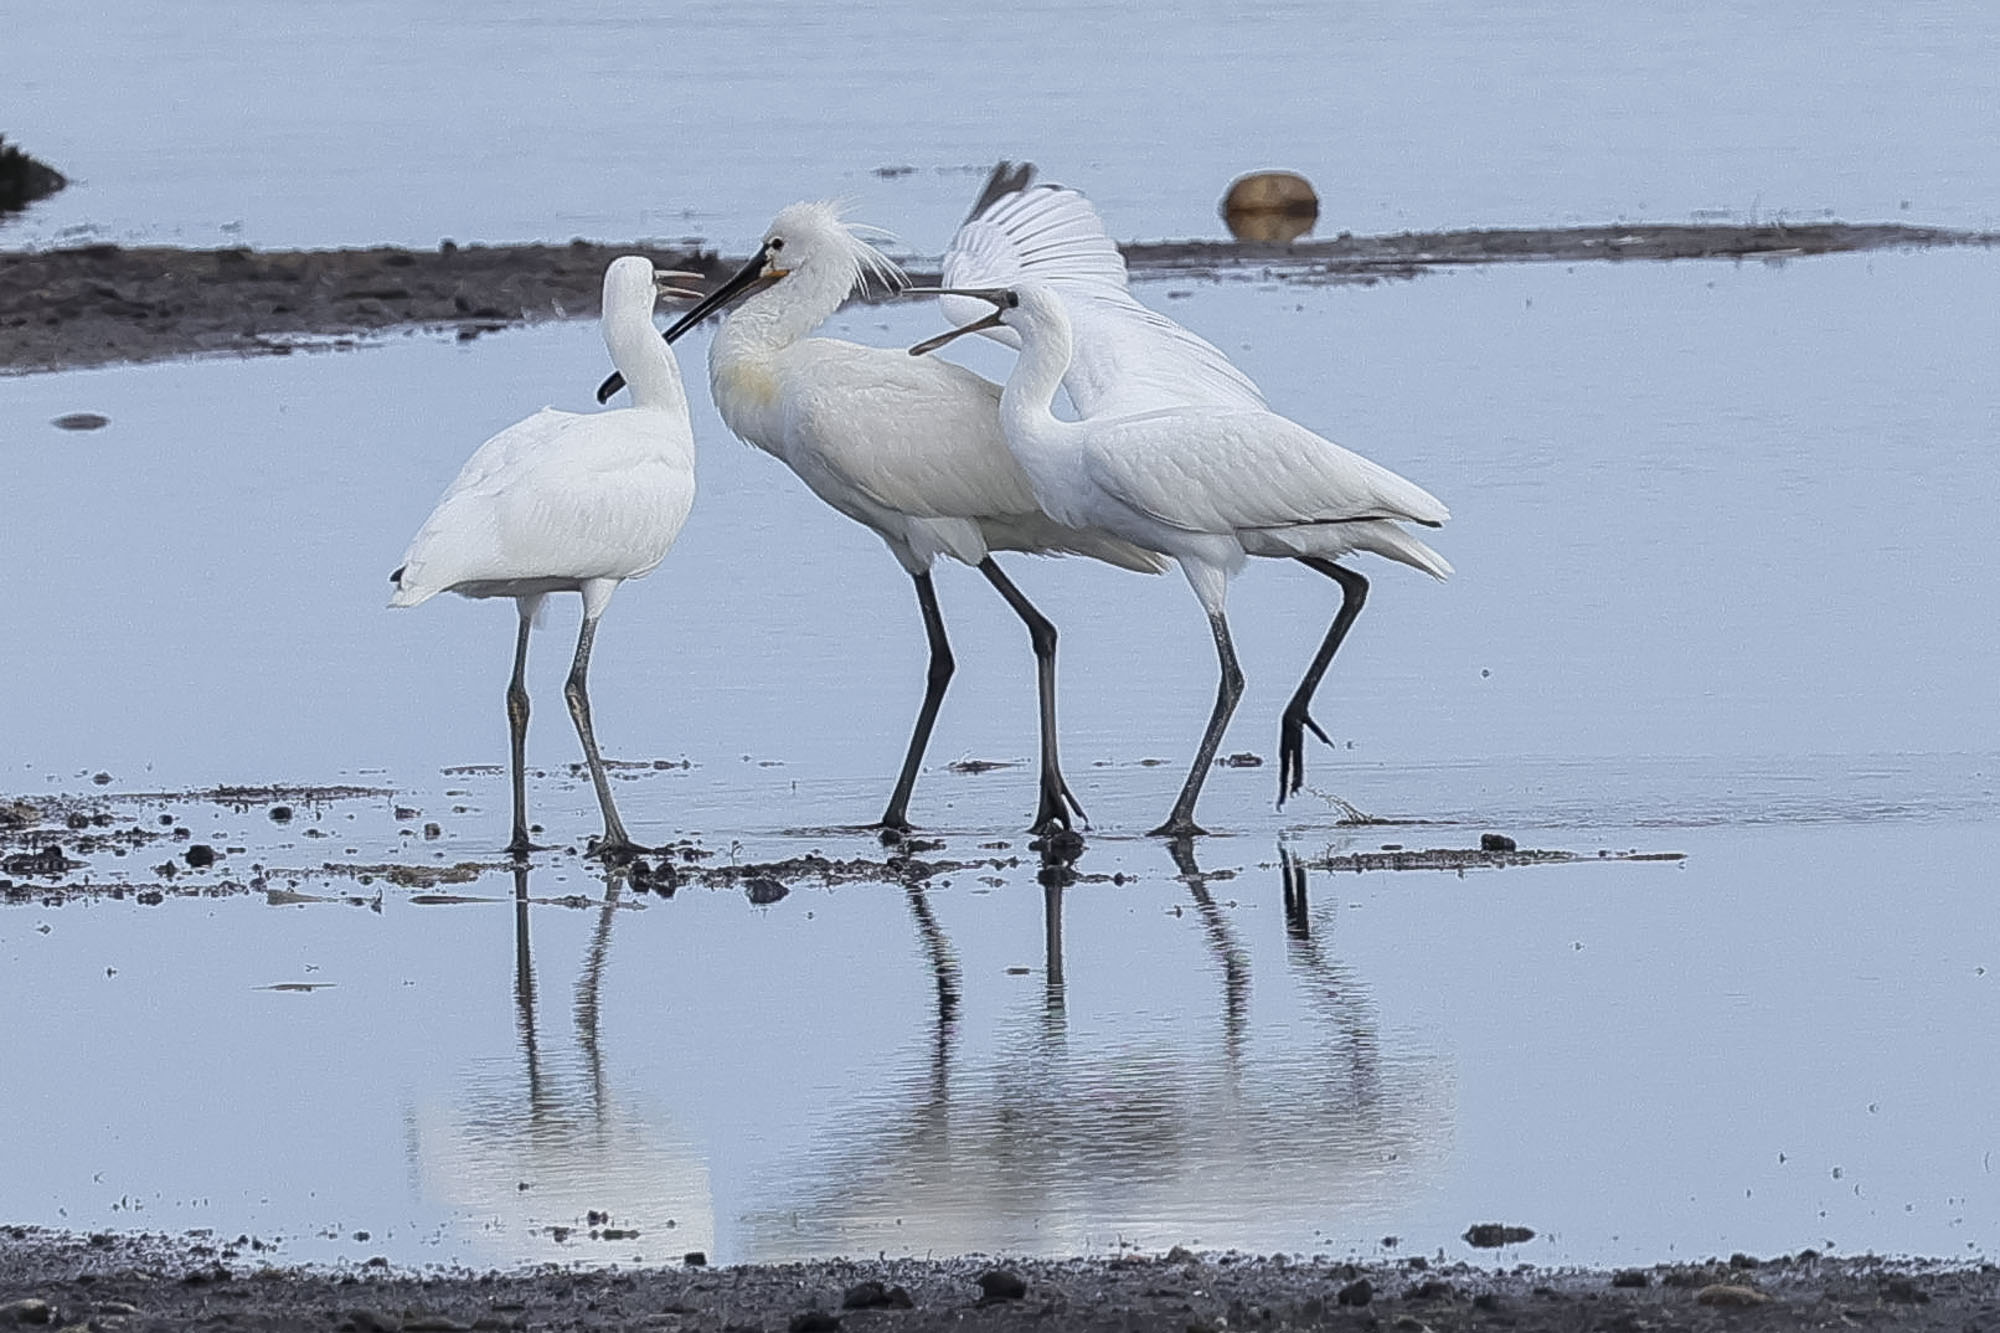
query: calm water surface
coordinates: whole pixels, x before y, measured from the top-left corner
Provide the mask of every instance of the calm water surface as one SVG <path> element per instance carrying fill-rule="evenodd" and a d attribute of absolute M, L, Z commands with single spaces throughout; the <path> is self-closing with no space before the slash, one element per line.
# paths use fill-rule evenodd
<path fill-rule="evenodd" d="M 1463 1251 L 1468 1223 L 1504 1219 L 1543 1233 L 1518 1258 L 1602 1263 L 1809 1246 L 1991 1256 L 2000 1246 L 2000 1068 L 1985 1054 L 2000 1016 L 1990 850 L 2000 818 L 2000 698 L 1992 691 L 2000 268 L 1974 253 L 1831 258 L 1786 266 L 1534 267 L 1455 273 L 1376 289 L 1149 285 L 1144 293 L 1236 354 L 1282 409 L 1424 482 L 1455 509 L 1438 543 L 1462 572 L 1443 586 L 1387 566 L 1318 710 L 1339 744 L 1311 752 L 1311 793 L 1276 813 L 1271 765 L 1216 772 L 1195 867 L 1137 835 L 1166 809 L 1213 693 L 1212 655 L 1183 581 L 1015 558 L 1021 583 L 1062 627 L 1066 764 L 1095 827 L 1080 883 L 1051 896 L 1024 863 L 957 871 L 919 895 L 894 885 L 804 886 L 768 908 L 706 889 L 638 899 L 559 854 L 458 887 L 480 902 L 440 906 L 336 866 L 486 859 L 504 838 L 505 801 L 502 758 L 507 609 L 455 601 L 388 613 L 386 571 L 473 444 L 544 400 L 583 407 L 604 359 L 588 324 L 339 354 L 104 370 L 9 381 L 0 402 L 10 521 L 0 531 L 16 650 L 0 667 L 2 788 L 93 791 L 239 848 L 211 878 L 265 877 L 280 896 L 0 908 L 0 1114 L 0 1216 L 17 1222 L 259 1233 L 289 1257 L 487 1263 L 1002 1250 L 1053 1253 L 1178 1244 L 1337 1253 Z M 905 580 L 874 538 L 817 506 L 778 464 L 729 440 L 697 389 L 701 500 L 674 555 L 614 603 L 593 672 L 600 734 L 615 757 L 693 764 L 626 773 L 619 790 L 636 836 L 696 835 L 724 856 L 861 855 L 871 844 L 834 828 L 877 813 L 922 683 L 917 619 Z M 1018 627 L 964 569 L 939 580 L 961 664 L 913 810 L 957 861 L 1023 856 L 1031 771 L 949 772 L 948 761 L 1032 754 L 1032 670 Z M 1271 756 L 1273 719 L 1333 606 L 1321 579 L 1256 561 L 1231 598 L 1250 689 L 1227 747 Z M 1494 828 L 1541 847 L 1687 852 L 1684 864 L 1619 862 L 1460 876 L 1311 870 L 1328 851 L 1469 843 Z M 558 841 L 581 839 L 596 817 L 557 698 L 576 612 L 559 606 L 534 660 L 536 812 Z M 304 810 L 294 823 L 146 792 L 268 781 L 351 781 L 395 791 Z M 937 327 L 918 307 L 849 311 L 837 332 L 897 344 Z M 1346 829 L 1337 802 L 1430 825 Z M 46 424 L 74 409 L 113 419 L 81 436 Z M 143 882 L 151 853 L 92 871 Z M 590 1239 L 589 1211 L 636 1237 Z"/>
<path fill-rule="evenodd" d="M 75 178 L 76 185 L 0 231 L 0 243 L 57 244 L 87 239 L 276 246 L 700 235 L 740 250 L 795 197 L 846 196 L 917 252 L 939 253 L 984 170 L 998 157 L 1027 157 L 1093 194 L 1119 236 L 1215 235 L 1215 204 L 1234 175 L 1273 165 L 1305 172 L 1326 198 L 1323 231 L 1820 215 L 1989 227 L 2000 224 L 2000 8 L 1973 0 L 1783 7 L 1729 0 L 1611 10 L 1592 4 L 1242 4 L 1028 3 L 1009 8 L 887 0 L 833 5 L 711 0 L 669 7 L 624 0 L 580 10 L 501 0 L 464 4 L 243 5 L 204 0 L 155 11 L 85 0 L 69 5 L 10 4 L 5 22 L 17 72 L 0 91 L 0 127 Z"/>

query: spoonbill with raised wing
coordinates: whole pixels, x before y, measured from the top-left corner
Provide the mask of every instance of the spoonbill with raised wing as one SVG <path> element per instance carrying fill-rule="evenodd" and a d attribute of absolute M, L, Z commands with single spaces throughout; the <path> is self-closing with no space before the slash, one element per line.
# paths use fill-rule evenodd
<path fill-rule="evenodd" d="M 1286 712 L 1287 737 L 1281 781 L 1296 790 L 1302 775 L 1302 745 L 1289 744 L 1294 718 L 1325 738 L 1307 712 L 1313 692 L 1360 609 L 1368 588 L 1364 577 L 1334 561 L 1356 551 L 1370 551 L 1445 579 L 1450 565 L 1401 524 L 1441 525 L 1449 517 L 1445 506 L 1415 484 L 1261 406 L 1180 405 L 1059 420 L 1050 407 L 1073 364 L 1072 322 L 1063 297 L 1043 283 L 958 294 L 991 303 L 989 315 L 910 349 L 919 356 L 965 333 L 992 327 L 1014 331 L 1022 352 L 1003 392 L 1000 413 L 1005 436 L 1044 510 L 1060 523 L 1113 536 L 1177 559 L 1209 619 L 1221 669 L 1217 698 L 1193 765 L 1167 820 L 1152 833 L 1177 838 L 1204 833 L 1193 818 L 1196 800 L 1244 684 L 1224 614 L 1228 581 L 1251 555 L 1296 559 L 1342 585 L 1343 603 Z"/>

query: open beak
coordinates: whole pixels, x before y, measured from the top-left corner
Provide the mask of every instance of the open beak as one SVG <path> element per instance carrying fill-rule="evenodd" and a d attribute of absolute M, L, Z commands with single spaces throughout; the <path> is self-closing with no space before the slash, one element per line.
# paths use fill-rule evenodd
<path fill-rule="evenodd" d="M 782 276 L 782 272 L 767 275 L 766 270 L 770 257 L 768 246 L 761 246 L 743 267 L 714 292 L 701 299 L 661 334 L 670 345 L 689 329 L 701 322 L 709 314 L 768 276 L 775 277 Z M 614 372 L 598 388 L 597 399 L 602 405 L 623 387 L 625 382 L 621 374 Z"/>
<path fill-rule="evenodd" d="M 658 295 L 699 301 L 704 294 L 700 291 L 672 285 L 676 281 L 698 282 L 705 280 L 705 275 L 696 272 L 663 270 L 659 270 L 654 273 Z"/>
<path fill-rule="evenodd" d="M 910 356 L 920 356 L 932 352 L 965 335 L 1001 326 L 1003 313 L 1015 304 L 1014 294 L 1006 289 L 911 288 L 906 294 L 952 295 L 976 298 L 992 302 L 996 308 L 992 313 L 970 324 L 958 327 L 908 348 Z"/>

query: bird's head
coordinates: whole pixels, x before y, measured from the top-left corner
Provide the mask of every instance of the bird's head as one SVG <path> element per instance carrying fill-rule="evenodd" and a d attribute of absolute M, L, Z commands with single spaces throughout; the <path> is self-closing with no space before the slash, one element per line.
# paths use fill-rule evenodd
<path fill-rule="evenodd" d="M 660 296 L 699 300 L 701 292 L 673 285 L 680 282 L 700 281 L 703 275 L 693 272 L 656 269 L 651 261 L 641 256 L 627 255 L 613 260 L 606 270 L 603 291 L 605 309 L 633 307 L 650 311 Z"/>
<path fill-rule="evenodd" d="M 748 261 L 720 287 L 669 328 L 664 335 L 670 343 L 709 314 L 744 294 L 766 290 L 782 284 L 805 283 L 843 298 L 870 278 L 893 290 L 904 286 L 907 281 L 897 266 L 862 237 L 863 227 L 846 222 L 837 203 L 819 201 L 794 203 L 778 214 Z"/>
<path fill-rule="evenodd" d="M 862 231 L 876 231 L 844 220 L 840 205 L 825 200 L 791 204 L 779 213 L 746 263 L 661 334 L 670 345 L 706 318 L 741 297 L 783 286 L 792 296 L 796 316 L 814 323 L 833 311 L 857 287 L 871 279 L 894 291 L 908 284 L 900 268 L 863 238 Z M 616 374 L 599 386 L 598 401 L 606 401 L 623 383 Z"/>
<path fill-rule="evenodd" d="M 1019 330 L 1035 322 L 1046 324 L 1060 320 L 1066 329 L 1067 323 L 1059 298 L 1051 289 L 1041 283 L 1028 283 L 1009 288 L 969 289 L 944 288 L 914 289 L 912 294 L 952 295 L 987 301 L 995 307 L 991 313 L 968 324 L 957 327 L 911 347 L 909 353 L 918 357 L 936 350 L 964 335 L 1002 326 Z"/>

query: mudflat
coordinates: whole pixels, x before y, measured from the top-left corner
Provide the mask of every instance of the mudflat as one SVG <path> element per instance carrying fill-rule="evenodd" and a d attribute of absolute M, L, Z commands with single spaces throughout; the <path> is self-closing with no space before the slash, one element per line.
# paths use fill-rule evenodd
<path fill-rule="evenodd" d="M 101 1333 L 202 1329 L 442 1333 L 477 1330 L 650 1328 L 693 1331 L 976 1330 L 1280 1329 L 1541 1330 L 1778 1330 L 1891 1327 L 1918 1333 L 2000 1327 L 2000 1267 L 1802 1253 L 1766 1261 L 1744 1255 L 1701 1263 L 1612 1271 L 1444 1263 L 1419 1257 L 1356 1262 L 1174 1251 L 1047 1262 L 973 1256 L 942 1260 L 834 1261 L 710 1268 L 698 1253 L 680 1264 L 627 1271 L 547 1268 L 509 1273 L 397 1271 L 376 1260 L 346 1270 L 275 1267 L 261 1240 L 49 1232 L 0 1227 L 0 1327 L 86 1328 Z"/>
<path fill-rule="evenodd" d="M 283 355 L 307 347 L 343 346 L 398 331 L 429 330 L 464 339 L 516 324 L 597 316 L 603 270 L 618 254 L 643 253 L 661 267 L 698 271 L 715 280 L 743 262 L 694 244 L 606 243 L 577 240 L 567 245 L 459 245 L 446 241 L 433 251 L 390 248 L 290 251 L 98 246 L 0 254 L 0 373 L 34 372 L 201 355 Z M 1382 281 L 1455 265 L 1513 262 L 1765 260 L 1874 249 L 1996 245 L 1999 234 L 1911 226 L 1825 223 L 1805 225 L 1625 225 L 1571 228 L 1352 235 L 1282 244 L 1196 241 L 1131 243 L 1121 247 L 1136 276 L 1244 277 L 1313 283 Z M 906 264 L 918 283 L 935 283 L 938 273 L 923 260 Z"/>

